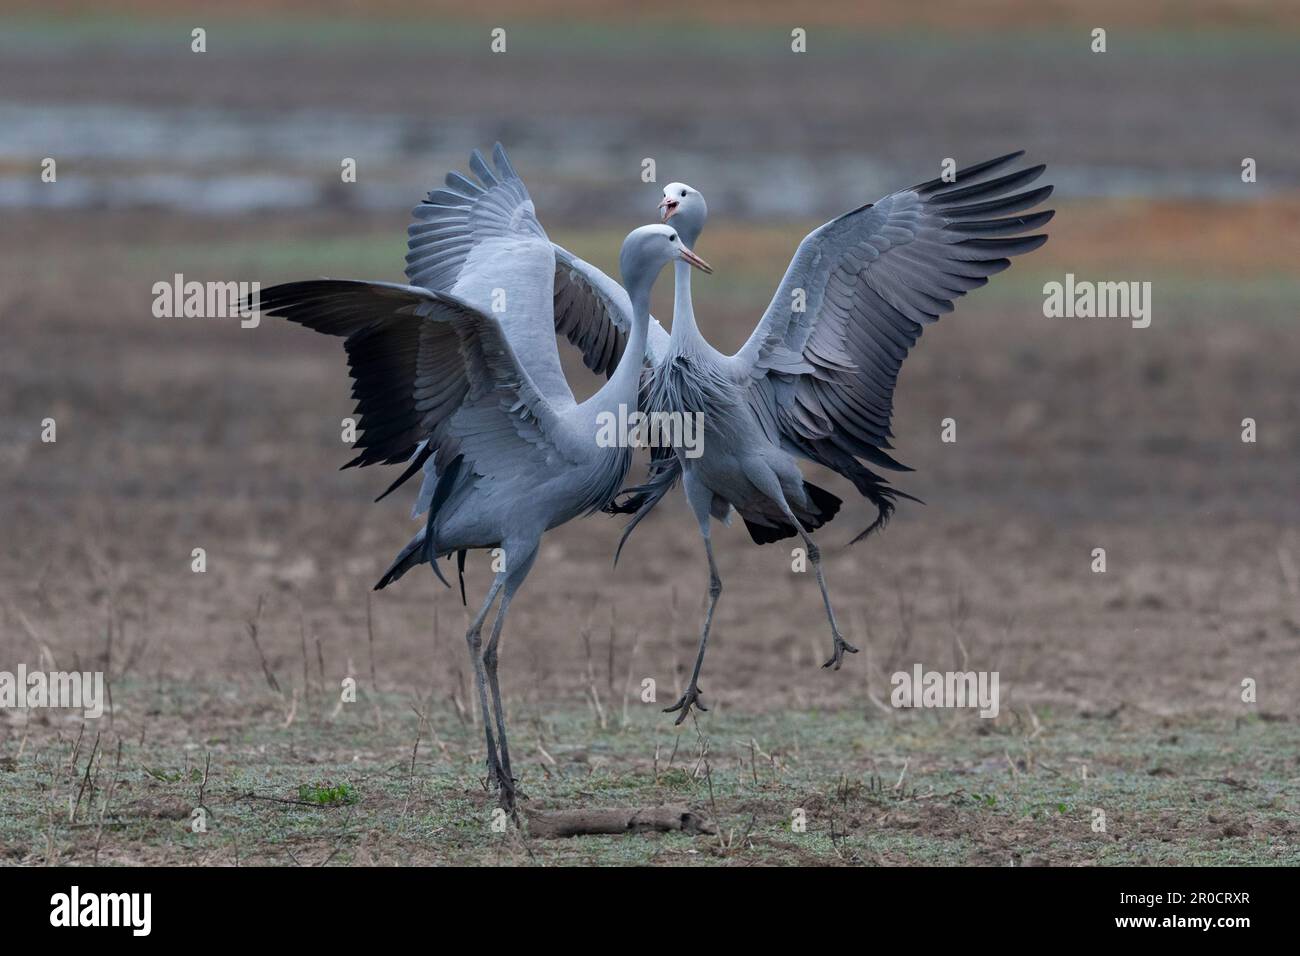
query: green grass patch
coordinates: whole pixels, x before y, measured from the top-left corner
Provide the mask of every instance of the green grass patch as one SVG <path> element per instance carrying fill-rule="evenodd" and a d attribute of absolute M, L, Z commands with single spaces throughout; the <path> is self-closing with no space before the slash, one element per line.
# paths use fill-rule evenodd
<path fill-rule="evenodd" d="M 0 759 L 0 843 L 10 863 L 148 862 L 185 865 L 244 862 L 291 865 L 574 863 L 607 865 L 892 864 L 1300 864 L 1294 821 L 1300 802 L 1291 723 L 1227 717 L 1106 719 L 1036 712 L 1036 726 L 1011 707 L 992 722 L 962 714 L 827 710 L 715 713 L 678 729 L 651 705 L 604 725 L 577 702 L 511 710 L 512 742 L 525 813 L 559 809 L 684 804 L 717 824 L 718 834 L 642 834 L 539 840 L 493 829 L 495 798 L 485 789 L 481 732 L 451 711 L 434 709 L 423 729 L 404 698 L 381 698 L 341 709 L 319 700 L 285 726 L 282 702 L 261 688 L 114 686 L 119 726 L 90 725 L 74 758 L 75 726 L 31 726 L 21 755 L 14 740 Z M 103 738 L 86 787 L 86 765 L 95 731 Z M 194 830 L 195 808 L 205 811 L 206 829 Z"/>
<path fill-rule="evenodd" d="M 323 786 L 303 784 L 299 786 L 298 791 L 299 800 L 308 803 L 325 806 L 351 805 L 357 803 L 359 799 L 354 789 L 346 782 L 332 786 L 328 785 Z"/>

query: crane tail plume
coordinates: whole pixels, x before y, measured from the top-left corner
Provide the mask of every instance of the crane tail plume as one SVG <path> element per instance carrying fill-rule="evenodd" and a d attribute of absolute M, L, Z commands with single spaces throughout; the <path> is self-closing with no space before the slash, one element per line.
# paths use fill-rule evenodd
<path fill-rule="evenodd" d="M 632 531 L 644 518 L 672 489 L 681 477 L 681 464 L 675 455 L 652 459 L 649 478 L 641 485 L 626 489 L 628 496 L 623 502 L 611 501 L 604 510 L 612 514 L 634 514 L 623 530 L 613 561 L 616 568 L 623 548 Z"/>
<path fill-rule="evenodd" d="M 381 501 L 403 484 L 411 477 L 422 469 L 426 461 L 433 453 L 434 449 L 427 442 L 416 454 L 403 472 L 384 492 L 374 499 L 376 503 Z"/>
<path fill-rule="evenodd" d="M 374 590 L 381 590 L 400 578 L 412 568 L 427 561 L 440 581 L 447 587 L 451 586 L 442 573 L 435 560 L 429 558 L 425 532 L 421 531 L 405 546 L 378 582 L 374 586 Z"/>
<path fill-rule="evenodd" d="M 884 529 L 894 514 L 897 499 L 904 499 L 920 504 L 925 504 L 922 500 L 892 487 L 883 479 L 862 467 L 862 474 L 850 476 L 858 490 L 877 508 L 877 517 L 870 525 L 851 540 L 850 545 L 856 544 L 876 532 Z"/>
<path fill-rule="evenodd" d="M 463 456 L 456 456 L 440 475 L 426 515 L 425 528 L 409 542 L 381 579 L 375 586 L 375 590 L 380 590 L 399 578 L 411 568 L 421 563 L 429 563 L 438 580 L 450 589 L 450 583 L 443 574 L 437 563 L 438 556 L 434 547 L 434 524 L 437 515 L 450 496 L 455 485 L 463 462 Z"/>
<path fill-rule="evenodd" d="M 645 501 L 635 513 L 623 530 L 614 556 L 613 565 L 616 568 L 623 549 L 632 531 L 656 504 L 659 499 L 647 496 Z"/>

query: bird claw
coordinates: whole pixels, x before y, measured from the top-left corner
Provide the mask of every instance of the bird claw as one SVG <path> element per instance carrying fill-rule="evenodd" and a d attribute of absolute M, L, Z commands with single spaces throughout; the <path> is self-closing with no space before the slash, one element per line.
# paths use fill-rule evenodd
<path fill-rule="evenodd" d="M 697 686 L 691 684 L 676 704 L 664 709 L 663 713 L 669 713 L 681 710 L 680 714 L 675 721 L 675 725 L 679 725 L 684 722 L 693 706 L 701 712 L 707 712 L 708 708 L 699 700 L 700 692 Z"/>
<path fill-rule="evenodd" d="M 502 786 L 499 790 L 498 803 L 500 807 L 513 816 L 515 812 L 516 792 L 512 784 L 509 788 Z"/>
<path fill-rule="evenodd" d="M 515 806 L 517 794 L 516 781 L 513 777 L 508 778 L 503 771 L 499 771 L 492 780 L 493 785 L 498 791 L 498 802 L 499 806 L 513 816 L 515 815 Z"/>
<path fill-rule="evenodd" d="M 833 634 L 833 655 L 823 664 L 823 668 L 830 668 L 834 670 L 840 670 L 844 653 L 858 653 L 859 649 L 848 643 L 838 634 Z"/>

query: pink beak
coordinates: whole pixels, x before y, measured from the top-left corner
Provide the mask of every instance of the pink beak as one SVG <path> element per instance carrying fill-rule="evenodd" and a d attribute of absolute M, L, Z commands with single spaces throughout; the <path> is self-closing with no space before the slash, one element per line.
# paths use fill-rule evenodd
<path fill-rule="evenodd" d="M 658 208 L 662 211 L 662 221 L 667 222 L 675 212 L 679 204 L 677 200 L 666 197 L 661 201 Z"/>
<path fill-rule="evenodd" d="M 694 267 L 699 269 L 707 274 L 712 274 L 713 270 L 711 266 L 694 252 L 683 245 L 681 248 L 681 258 Z"/>

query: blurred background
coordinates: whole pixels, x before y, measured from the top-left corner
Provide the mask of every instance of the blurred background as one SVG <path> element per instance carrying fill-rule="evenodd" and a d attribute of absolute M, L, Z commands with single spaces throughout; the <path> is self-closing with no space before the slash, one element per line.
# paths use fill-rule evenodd
<path fill-rule="evenodd" d="M 716 538 L 726 586 L 703 686 L 726 708 L 863 704 L 865 690 L 882 697 L 894 667 L 957 660 L 955 633 L 972 667 L 998 667 L 1012 704 L 1159 713 L 1233 709 L 1243 673 L 1266 681 L 1261 709 L 1291 710 L 1300 690 L 1300 533 L 1296 236 L 1300 211 L 1300 6 L 1281 2 L 824 2 L 796 13 L 777 3 L 415 3 L 7 3 L 0 20 L 0 598 L 0 664 L 41 656 L 194 686 L 263 679 L 244 624 L 265 597 L 260 640 L 273 668 L 293 669 L 304 627 L 332 679 L 367 659 L 387 686 L 463 696 L 460 603 L 419 574 L 368 602 L 368 589 L 410 534 L 406 500 L 369 504 L 392 475 L 336 470 L 349 456 L 338 435 L 352 404 L 339 342 L 267 321 L 253 331 L 227 319 L 154 319 L 152 284 L 172 278 L 272 282 L 320 275 L 400 279 L 409 209 L 473 148 L 505 143 L 552 238 L 613 273 L 622 235 L 654 217 L 663 183 L 683 179 L 706 193 L 712 218 L 698 249 L 718 270 L 695 284 L 696 312 L 715 345 L 734 349 L 759 317 L 801 236 L 820 222 L 889 191 L 936 176 L 945 156 L 963 165 L 1023 147 L 1057 187 L 1050 241 L 927 331 L 900 375 L 895 454 L 918 471 L 895 482 L 929 504 L 904 506 L 887 532 L 849 551 L 842 547 L 870 518 L 850 490 L 824 478 L 850 503 L 824 534 L 831 590 L 864 654 L 835 676 L 818 670 L 827 643 L 815 582 L 789 571 L 788 552 L 752 546 L 741 527 Z M 558 530 L 513 612 L 501 674 L 518 707 L 585 706 L 594 653 L 676 684 L 691 661 L 706 575 L 695 531 L 677 495 L 634 539 L 616 574 L 609 565 L 620 523 L 598 516 Z M 1153 324 L 1044 318 L 1042 285 L 1070 272 L 1082 279 L 1153 283 Z M 483 555 L 469 569 L 471 605 L 489 578 Z M 670 318 L 670 282 L 659 283 L 655 313 Z M 957 443 L 939 441 L 942 418 L 957 419 Z M 807 29 L 807 54 L 791 53 L 792 28 Z M 57 183 L 40 181 L 42 158 L 57 159 Z M 57 444 L 38 440 L 45 417 L 57 420 Z M 1090 572 L 1095 547 L 1107 548 L 1107 574 Z M 207 550 L 207 573 L 190 572 L 195 547 Z M 645 157 L 656 160 L 657 185 L 640 181 Z M 1258 442 L 1239 440 L 1245 417 L 1257 421 Z M 356 159 L 357 182 L 340 181 L 343 158 Z M 191 52 L 193 28 L 206 30 L 206 53 Z M 1258 182 L 1242 183 L 1245 157 L 1257 161 Z M 505 29 L 506 53 L 490 52 L 495 27 Z M 1091 52 L 1096 27 L 1106 29 L 1106 53 Z"/>

